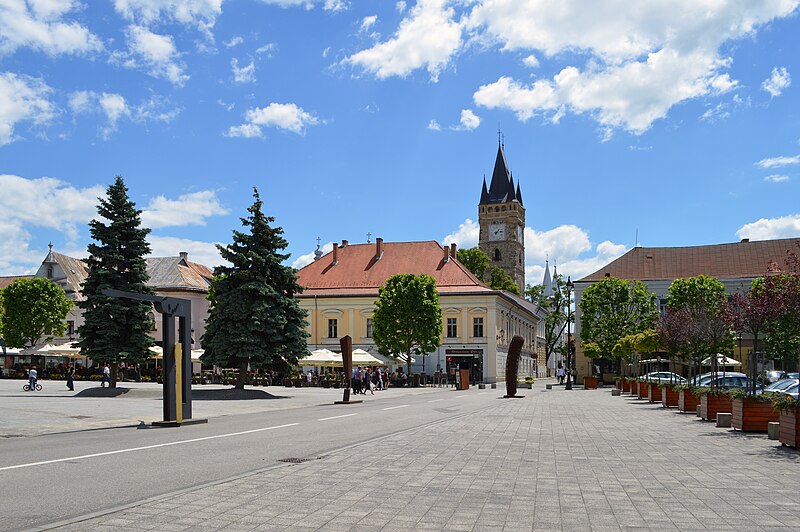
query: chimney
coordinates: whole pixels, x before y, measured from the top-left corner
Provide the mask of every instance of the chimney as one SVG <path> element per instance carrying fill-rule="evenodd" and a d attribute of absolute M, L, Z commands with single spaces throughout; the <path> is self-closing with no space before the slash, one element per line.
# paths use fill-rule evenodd
<path fill-rule="evenodd" d="M 450 258 L 450 247 L 444 245 L 443 250 L 443 262 L 448 262 Z"/>
<path fill-rule="evenodd" d="M 345 248 L 348 244 L 349 243 L 348 240 L 343 239 L 341 245 L 342 248 Z"/>
<path fill-rule="evenodd" d="M 182 251 L 179 253 L 180 258 L 184 260 L 188 260 L 188 252 Z"/>
<path fill-rule="evenodd" d="M 743 238 L 742 240 L 741 238 L 741 243 L 749 243 L 750 241 L 750 239 L 748 238 Z"/>
<path fill-rule="evenodd" d="M 338 250 L 339 246 L 338 243 L 333 243 L 332 258 L 332 265 L 336 265 L 338 262 Z"/>
<path fill-rule="evenodd" d="M 457 257 L 457 248 L 456 243 L 451 243 L 450 248 L 450 254 L 455 260 Z"/>
<path fill-rule="evenodd" d="M 383 254 L 384 250 L 384 242 L 382 238 L 378 237 L 376 239 L 376 249 L 375 260 L 380 260 Z"/>

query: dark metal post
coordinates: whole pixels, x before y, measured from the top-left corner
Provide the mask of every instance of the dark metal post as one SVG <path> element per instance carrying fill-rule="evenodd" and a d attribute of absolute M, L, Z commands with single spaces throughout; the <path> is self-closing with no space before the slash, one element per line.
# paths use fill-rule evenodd
<path fill-rule="evenodd" d="M 575 380 L 575 376 L 573 372 L 573 368 L 571 336 L 571 321 L 572 317 L 571 304 L 571 292 L 573 285 L 569 276 L 566 284 L 567 292 L 567 322 L 566 326 L 567 330 L 567 373 L 566 377 L 565 390 L 572 390 Z"/>
<path fill-rule="evenodd" d="M 185 419 L 192 419 L 192 414 L 191 387 L 193 374 L 192 369 L 191 351 L 192 349 L 191 326 L 191 309 L 187 306 L 183 314 L 179 319 L 179 330 L 178 334 L 179 340 L 182 345 L 183 358 L 182 371 L 182 414 Z"/>
<path fill-rule="evenodd" d="M 175 382 L 176 384 L 174 350 L 175 338 L 174 317 L 170 314 L 163 313 L 162 316 L 162 371 L 163 393 L 163 421 L 177 420 Z"/>

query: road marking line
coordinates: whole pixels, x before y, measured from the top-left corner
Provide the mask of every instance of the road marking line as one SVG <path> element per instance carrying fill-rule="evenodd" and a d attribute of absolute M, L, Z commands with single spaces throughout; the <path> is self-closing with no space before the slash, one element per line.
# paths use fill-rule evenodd
<path fill-rule="evenodd" d="M 445 399 L 434 399 L 436 400 L 430 400 L 426 402 L 431 403 L 442 401 Z"/>
<path fill-rule="evenodd" d="M 299 425 L 299 423 L 281 425 L 231 433 L 190 439 L 138 447 L 70 457 L 10 466 L 0 467 L 0 471 L 9 470 L 63 462 L 105 456 L 131 452 L 177 445 L 196 442 L 249 434 L 271 430 Z"/>
<path fill-rule="evenodd" d="M 467 397 L 466 395 L 460 395 L 455 397 L 457 398 L 458 399 L 459 399 Z"/>
<path fill-rule="evenodd" d="M 316 421 L 325 421 L 335 419 L 343 418 L 357 415 L 357 413 L 350 413 L 352 414 L 347 414 L 329 417 L 319 419 Z"/>
<path fill-rule="evenodd" d="M 406 404 L 406 405 L 395 406 L 393 407 L 384 408 L 381 410 L 389 410 L 401 408 L 407 407 L 410 406 Z"/>

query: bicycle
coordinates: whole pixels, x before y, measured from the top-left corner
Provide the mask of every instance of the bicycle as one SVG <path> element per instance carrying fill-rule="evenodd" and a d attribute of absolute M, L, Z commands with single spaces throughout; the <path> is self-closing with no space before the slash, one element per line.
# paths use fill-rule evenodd
<path fill-rule="evenodd" d="M 36 382 L 34 386 L 34 390 L 37 391 L 41 391 L 42 389 L 42 385 L 37 382 Z M 28 384 L 23 385 L 23 391 L 30 391 L 31 389 L 30 383 L 26 383 Z"/>

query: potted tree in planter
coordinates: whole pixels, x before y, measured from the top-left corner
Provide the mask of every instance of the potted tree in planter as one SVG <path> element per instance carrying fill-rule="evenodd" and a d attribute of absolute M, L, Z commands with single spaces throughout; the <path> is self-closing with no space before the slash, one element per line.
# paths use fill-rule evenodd
<path fill-rule="evenodd" d="M 584 354 L 592 360 L 601 358 L 603 354 L 602 349 L 599 344 L 592 342 L 587 342 L 583 344 L 584 350 Z M 591 374 L 584 377 L 584 389 L 597 389 L 599 381 L 598 377 L 592 374 Z M 589 364 L 593 367 L 593 364 Z"/>
<path fill-rule="evenodd" d="M 779 413 L 779 421 L 780 425 L 779 436 L 779 441 L 782 445 L 786 445 L 797 448 L 800 447 L 800 401 L 794 399 L 789 396 L 783 396 L 773 401 L 773 406 Z"/>
<path fill-rule="evenodd" d="M 732 404 L 732 428 L 748 432 L 767 432 L 769 422 L 779 422 L 779 411 L 774 408 L 774 401 L 779 394 L 767 393 L 759 395 L 751 395 L 742 389 L 735 389 L 730 392 Z"/>
<path fill-rule="evenodd" d="M 718 388 L 698 388 L 697 393 L 700 397 L 700 410 L 702 419 L 708 421 L 715 421 L 719 412 L 731 412 L 732 406 L 731 397 L 726 390 Z"/>
<path fill-rule="evenodd" d="M 678 408 L 681 413 L 688 413 L 695 414 L 698 406 L 700 403 L 700 397 L 695 392 L 694 388 L 687 384 L 679 384 L 672 388 L 679 392 L 678 401 Z"/>
<path fill-rule="evenodd" d="M 674 407 L 679 405 L 679 392 L 680 388 L 675 388 L 683 385 L 661 385 L 661 400 L 662 406 L 667 407 Z"/>
<path fill-rule="evenodd" d="M 690 344 L 686 324 L 690 322 L 689 310 L 667 308 L 666 312 L 660 317 L 656 325 L 659 343 L 666 351 L 672 366 L 672 372 L 675 373 L 675 359 L 679 358 L 681 354 L 686 352 Z M 661 402 L 664 407 L 679 406 L 679 393 L 682 387 L 675 387 L 680 383 L 674 382 L 670 382 L 661 384 Z"/>

